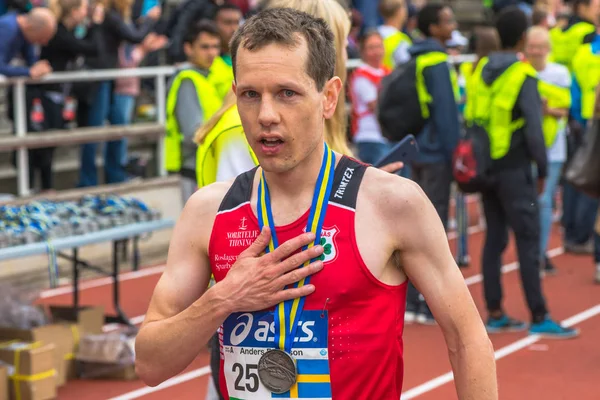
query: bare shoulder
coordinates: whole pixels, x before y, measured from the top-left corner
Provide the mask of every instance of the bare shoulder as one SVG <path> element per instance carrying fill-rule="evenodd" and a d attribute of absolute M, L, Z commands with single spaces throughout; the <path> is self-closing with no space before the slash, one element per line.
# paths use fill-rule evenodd
<path fill-rule="evenodd" d="M 219 207 L 232 185 L 234 180 L 223 182 L 216 182 L 206 186 L 196 191 L 187 201 L 177 223 L 181 228 L 182 233 L 186 234 L 191 230 L 197 233 L 193 236 L 198 238 L 207 244 Z"/>
<path fill-rule="evenodd" d="M 368 208 L 373 217 L 373 221 L 377 221 L 379 227 L 384 229 L 390 237 L 394 250 L 405 250 L 428 237 L 445 235 L 444 229 L 433 205 L 420 186 L 414 181 L 373 168 L 368 168 L 364 177 L 359 196 L 359 201 L 363 200 L 363 206 Z"/>
<path fill-rule="evenodd" d="M 429 200 L 419 185 L 413 181 L 378 169 L 370 167 L 366 170 L 361 187 L 361 195 L 370 203 L 376 204 L 383 214 L 387 216 L 391 214 L 395 215 L 416 212 L 426 207 Z"/>

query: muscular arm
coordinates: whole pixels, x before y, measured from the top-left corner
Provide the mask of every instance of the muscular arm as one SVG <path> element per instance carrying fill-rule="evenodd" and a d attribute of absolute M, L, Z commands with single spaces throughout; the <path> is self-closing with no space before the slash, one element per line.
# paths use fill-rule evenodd
<path fill-rule="evenodd" d="M 390 234 L 392 248 L 398 251 L 402 268 L 408 277 L 425 298 L 435 318 L 443 332 L 455 378 L 457 394 L 460 400 L 494 400 L 498 399 L 493 349 L 471 295 L 449 249 L 446 233 L 435 209 L 419 186 L 413 182 L 389 174 L 380 176 L 382 190 L 388 199 L 399 199 L 381 205 L 383 219 Z"/>
<path fill-rule="evenodd" d="M 206 291 L 211 271 L 208 256 L 208 245 L 218 207 L 230 186 L 231 182 L 213 184 L 201 189 L 191 197 L 182 213 L 173 233 L 170 245 L 166 271 L 157 284 L 144 322 L 136 339 L 136 373 L 146 384 L 154 386 L 179 373 L 191 363 L 219 327 L 231 313 L 244 310 L 249 312 L 267 309 L 283 301 L 308 295 L 314 291 L 314 286 L 309 284 L 300 288 L 284 289 L 290 285 L 322 269 L 322 261 L 316 261 L 300 269 L 296 267 L 322 254 L 323 248 L 317 245 L 293 255 L 296 250 L 315 240 L 313 233 L 300 235 L 283 243 L 275 251 L 262 255 L 270 237 L 269 229 L 264 229 L 252 244 L 240 254 L 225 278 Z"/>
<path fill-rule="evenodd" d="M 220 183 L 203 189 L 194 194 L 182 212 L 174 230 L 169 249 L 166 269 L 155 288 L 147 314 L 136 340 L 136 371 L 142 380 L 150 386 L 154 386 L 182 371 L 191 363 L 229 314 L 223 297 L 213 288 L 207 290 L 210 277 L 210 266 L 207 254 L 208 242 L 218 205 L 230 184 Z"/>

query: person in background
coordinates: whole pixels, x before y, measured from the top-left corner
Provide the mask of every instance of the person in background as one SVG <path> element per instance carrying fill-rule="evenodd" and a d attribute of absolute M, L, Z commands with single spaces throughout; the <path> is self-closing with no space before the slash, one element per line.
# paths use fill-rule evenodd
<path fill-rule="evenodd" d="M 352 132 L 353 140 L 357 147 L 359 159 L 368 164 L 374 164 L 386 154 L 390 148 L 388 140 L 383 137 L 375 112 L 377 105 L 377 99 L 382 79 L 392 71 L 383 64 L 385 51 L 383 38 L 377 30 L 370 30 L 360 37 L 359 46 L 362 64 L 353 71 L 350 80 L 350 95 L 352 106 Z"/>
<path fill-rule="evenodd" d="M 482 83 L 467 101 L 474 101 L 474 120 L 486 121 L 483 126 L 489 136 L 491 164 L 489 172 L 491 185 L 481 193 L 487 229 L 482 258 L 483 282 L 487 314 L 486 329 L 491 333 L 529 329 L 529 334 L 561 339 L 578 336 L 579 330 L 563 327 L 549 316 L 541 286 L 540 267 L 540 220 L 537 196 L 541 194 L 547 174 L 547 157 L 542 125 L 542 108 L 538 88 L 537 73 L 533 67 L 518 58 L 523 51 L 529 19 L 518 7 L 512 6 L 504 9 L 497 18 L 496 25 L 501 44 L 501 51 L 492 53 L 482 71 Z M 530 324 L 510 318 L 506 313 L 502 305 L 501 261 L 502 255 L 508 244 L 508 226 L 513 230 L 517 249 L 520 275 L 531 318 Z M 537 165 L 537 182 L 534 176 L 532 164 Z"/>
<path fill-rule="evenodd" d="M 597 211 L 596 222 L 594 230 L 594 252 L 595 274 L 594 279 L 596 284 L 600 284 L 600 209 Z M 596 87 L 595 97 L 594 114 L 594 118 L 596 121 L 600 120 L 600 85 Z"/>
<path fill-rule="evenodd" d="M 213 19 L 219 6 L 223 4 L 224 0 L 182 0 L 173 11 L 169 17 L 165 30 L 170 41 L 167 53 L 167 57 L 168 63 L 177 65 L 187 61 L 187 57 L 183 49 L 186 32 L 189 26 L 202 19 Z"/>
<path fill-rule="evenodd" d="M 351 0 L 351 5 L 359 11 L 363 17 L 363 23 L 362 30 L 363 32 L 371 28 L 375 28 L 381 24 L 382 20 L 381 16 L 378 12 L 378 4 L 383 0 Z"/>
<path fill-rule="evenodd" d="M 538 199 L 540 211 L 540 250 L 541 270 L 548 274 L 556 274 L 556 269 L 550 262 L 546 254 L 552 223 L 552 204 L 560 178 L 563 166 L 566 160 L 566 139 L 567 119 L 571 102 L 570 88 L 571 84 L 571 75 L 565 66 L 547 61 L 550 50 L 550 42 L 548 30 L 540 26 L 534 26 L 528 31 L 524 54 L 527 60 L 535 69 L 538 73 L 539 84 L 538 89 L 542 98 L 543 112 L 543 133 L 547 149 L 548 167 L 543 191 Z"/>
<path fill-rule="evenodd" d="M 49 9 L 54 13 L 58 21 L 56 35 L 40 50 L 40 59 L 48 62 L 53 71 L 58 72 L 67 71 L 72 63 L 80 56 L 96 56 L 101 50 L 102 44 L 99 27 L 104 18 L 104 6 L 96 5 L 90 14 L 88 0 L 51 0 L 48 5 Z M 64 129 L 66 120 L 65 115 L 65 110 L 69 105 L 70 84 L 58 83 L 40 85 L 36 87 L 44 117 L 42 125 L 44 130 L 57 130 Z M 33 149 L 29 150 L 30 178 L 30 185 L 34 188 L 35 174 L 39 171 L 42 191 L 47 191 L 54 188 L 52 166 L 54 147 Z M 74 31 L 77 26 L 83 23 L 91 14 L 91 21 L 86 38 L 81 39 L 75 38 Z"/>
<path fill-rule="evenodd" d="M 472 122 L 472 110 L 466 107 L 467 104 L 472 105 L 473 103 L 467 103 L 466 100 L 469 96 L 469 92 L 473 91 L 473 87 L 480 81 L 482 69 L 488 61 L 489 53 L 500 50 L 500 43 L 496 28 L 488 26 L 479 26 L 474 29 L 468 48 L 468 52 L 476 55 L 476 60 L 472 62 L 467 62 L 461 63 L 459 68 L 461 85 L 464 91 L 463 110 L 462 110 L 466 124 Z"/>
<path fill-rule="evenodd" d="M 418 28 L 427 39 L 415 43 L 409 50 L 411 57 L 417 58 L 417 62 L 423 66 L 422 72 L 425 88 L 422 89 L 431 96 L 431 101 L 428 105 L 429 113 L 424 129 L 416 136 L 420 151 L 415 162 L 411 164 L 412 179 L 417 182 L 434 205 L 445 227 L 448 227 L 450 192 L 452 177 L 451 166 L 452 156 L 460 135 L 460 125 L 457 102 L 459 95 L 458 83 L 454 68 L 449 64 L 445 44 L 451 37 L 456 28 L 456 23 L 451 7 L 436 4 L 428 4 L 421 9 L 418 18 Z M 416 319 L 420 323 L 434 325 L 435 321 L 424 298 L 413 285 L 409 282 L 405 320 L 411 322 Z"/>
<path fill-rule="evenodd" d="M 532 26 L 539 26 L 546 29 L 550 29 L 550 22 L 549 15 L 545 7 L 537 6 L 533 9 L 531 20 L 532 18 Z"/>
<path fill-rule="evenodd" d="M 140 95 L 142 78 L 136 77 L 124 77 L 115 79 L 113 91 L 113 100 L 116 106 L 112 108 L 111 116 L 113 125 L 129 125 L 133 117 L 136 97 Z M 119 68 L 138 68 L 147 55 L 166 46 L 168 39 L 164 36 L 153 33 L 149 33 L 141 44 L 137 44 L 123 43 L 119 49 Z M 129 163 L 127 138 L 122 138 L 121 141 L 121 165 L 125 171 Z"/>
<path fill-rule="evenodd" d="M 348 36 L 348 40 L 347 53 L 349 59 L 355 59 L 360 58 L 360 53 L 359 49 L 358 40 L 360 35 L 362 23 L 362 17 L 359 11 L 355 9 L 351 9 L 351 27 L 350 32 Z"/>
<path fill-rule="evenodd" d="M 88 57 L 86 63 L 90 69 L 110 69 L 117 68 L 119 64 L 119 49 L 123 43 L 128 42 L 137 44 L 142 43 L 145 38 L 161 15 L 160 7 L 153 8 L 139 23 L 139 29 L 131 22 L 132 0 L 105 0 L 105 17 L 101 27 L 102 40 L 104 47 L 102 56 Z M 117 124 L 120 120 L 117 116 L 122 107 L 114 97 L 114 82 L 110 80 L 100 82 L 90 87 L 89 94 L 89 110 L 87 126 L 94 127 L 103 126 L 107 120 L 112 124 Z M 122 163 L 126 142 L 119 140 L 108 141 L 104 146 L 104 177 L 107 184 L 121 183 L 127 179 Z M 96 154 L 98 143 L 86 143 L 81 146 L 81 164 L 78 187 L 96 186 L 98 182 L 96 163 Z"/>
<path fill-rule="evenodd" d="M 568 136 L 568 155 L 569 159 L 575 155 L 577 150 L 584 144 L 584 133 L 588 126 L 588 122 L 593 117 L 596 87 L 600 84 L 600 76 L 597 71 L 600 64 L 600 35 L 595 33 L 588 37 L 589 43 L 579 46 L 573 57 L 571 65 L 573 78 L 571 88 L 572 104 L 570 112 L 571 119 L 570 126 L 571 130 Z M 563 183 L 563 211 L 564 247 L 566 252 L 578 254 L 591 254 L 593 250 L 594 222 L 599 202 L 595 199 L 580 191 L 568 182 Z"/>
<path fill-rule="evenodd" d="M 550 30 L 551 48 L 551 61 L 564 65 L 572 72 L 571 67 L 572 60 L 580 45 L 590 43 L 595 35 L 598 21 L 598 16 L 600 12 L 600 0 L 574 0 L 572 4 L 572 14 L 566 27 L 558 26 Z"/>
<path fill-rule="evenodd" d="M 407 8 L 407 19 L 404 29 L 403 27 L 403 32 L 408 35 L 410 39 L 414 42 L 419 41 L 425 39 L 421 33 L 418 29 L 418 17 L 419 9 L 411 2 L 409 2 Z"/>
<path fill-rule="evenodd" d="M 381 0 L 379 6 L 379 11 L 385 22 L 378 28 L 383 40 L 385 52 L 383 63 L 388 69 L 392 70 L 398 65 L 406 62 L 411 58 L 407 50 L 412 44 L 412 39 L 402 31 L 406 23 L 407 17 L 407 8 L 404 0 Z"/>
<path fill-rule="evenodd" d="M 168 84 L 166 107 L 167 120 L 166 125 L 167 132 L 165 140 L 165 164 L 168 172 L 181 174 L 182 183 L 182 197 L 184 205 L 197 188 L 196 177 L 196 155 L 197 149 L 193 139 L 198 128 L 210 118 L 221 107 L 222 101 L 216 89 L 208 79 L 209 71 L 214 60 L 218 57 L 221 46 L 221 38 L 216 24 L 208 20 L 202 20 L 190 26 L 184 40 L 184 50 L 188 58 L 188 63 L 181 66 Z"/>
<path fill-rule="evenodd" d="M 55 34 L 57 29 L 57 23 L 55 15 L 48 8 L 35 8 L 27 13 L 20 15 L 14 12 L 7 13 L 0 18 L 0 74 L 9 77 L 23 76 L 38 79 L 52 72 L 50 64 L 45 60 L 38 60 L 34 49 L 35 45 L 46 46 Z M 12 66 L 11 61 L 20 55 L 28 66 Z"/>
<path fill-rule="evenodd" d="M 221 53 L 214 61 L 210 69 L 209 80 L 215 87 L 222 100 L 231 89 L 231 85 L 233 81 L 233 71 L 231 61 L 231 57 L 229 49 L 229 43 L 233 35 L 240 25 L 242 21 L 243 15 L 238 6 L 226 3 L 218 7 L 215 18 L 216 25 L 219 31 L 221 38 Z"/>

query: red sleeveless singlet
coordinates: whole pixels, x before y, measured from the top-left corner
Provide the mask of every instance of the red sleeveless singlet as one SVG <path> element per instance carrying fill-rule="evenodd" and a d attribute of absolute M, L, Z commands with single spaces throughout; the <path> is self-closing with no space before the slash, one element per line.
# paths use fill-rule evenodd
<path fill-rule="evenodd" d="M 355 236 L 355 209 L 358 190 L 367 166 L 347 157 L 342 157 L 336 168 L 334 181 L 323 226 L 321 243 L 324 247 L 324 269 L 310 278 L 316 289 L 314 293 L 306 297 L 291 354 L 296 360 L 298 373 L 297 384 L 286 394 L 272 394 L 259 382 L 257 366 L 260 356 L 267 350 L 275 347 L 272 309 L 261 312 L 231 314 L 219 330 L 221 355 L 220 385 L 224 398 L 248 400 L 278 398 L 361 400 L 361 399 L 398 400 L 401 394 L 403 379 L 403 335 L 406 289 L 407 284 L 389 286 L 377 280 L 367 268 L 359 253 Z M 250 245 L 259 234 L 258 220 L 250 205 L 256 168 L 237 177 L 220 206 L 211 236 L 209 250 L 212 271 L 217 282 L 224 278 L 240 253 Z M 309 211 L 293 223 L 275 228 L 280 244 L 305 231 Z"/>

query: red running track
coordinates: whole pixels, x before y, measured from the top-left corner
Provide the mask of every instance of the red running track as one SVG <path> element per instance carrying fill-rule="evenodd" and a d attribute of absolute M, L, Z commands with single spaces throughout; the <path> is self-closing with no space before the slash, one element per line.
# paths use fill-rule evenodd
<path fill-rule="evenodd" d="M 496 354 L 502 356 L 497 362 L 501 400 L 534 399 L 554 400 L 571 399 L 586 400 L 597 399 L 597 375 L 600 352 L 597 342 L 600 332 L 600 287 L 593 284 L 593 265 L 591 256 L 563 255 L 558 227 L 554 227 L 550 243 L 554 263 L 558 269 L 558 275 L 544 278 L 543 287 L 550 311 L 555 319 L 564 320 L 574 316 L 583 333 L 579 338 L 566 341 L 530 340 L 526 333 L 510 333 L 491 336 Z M 404 333 L 405 349 L 405 398 L 428 400 L 451 400 L 457 398 L 452 379 L 435 380 L 451 371 L 443 336 L 438 326 L 407 325 Z M 209 375 L 207 354 L 205 350 L 184 372 L 168 382 L 166 388 L 148 388 L 140 381 L 123 382 L 119 381 L 84 380 L 69 382 L 58 391 L 60 400 L 125 400 L 139 398 L 146 400 L 163 399 L 204 399 Z M 152 274 L 135 278 L 136 273 L 125 273 L 126 280 L 121 283 L 123 309 L 130 318 L 144 315 L 154 287 L 159 279 L 161 267 L 142 269 Z M 503 260 L 508 269 L 504 276 L 504 307 L 514 318 L 529 319 L 515 261 L 516 257 L 512 239 Z M 472 262 L 471 266 L 462 270 L 480 312 L 485 318 L 480 271 L 480 262 L 484 233 L 472 228 L 473 233 L 469 236 L 469 248 Z M 111 313 L 111 285 L 104 285 L 81 290 L 81 304 L 102 305 Z M 47 304 L 70 304 L 72 294 L 63 292 L 53 297 L 50 291 L 40 301 Z M 476 216 L 475 204 L 470 204 L 470 215 Z M 450 240 L 454 252 L 454 240 Z M 93 287 L 99 281 L 91 281 Z"/>

